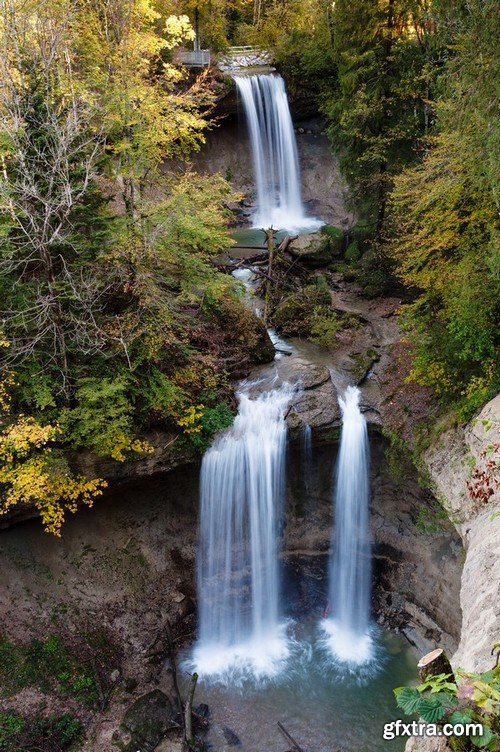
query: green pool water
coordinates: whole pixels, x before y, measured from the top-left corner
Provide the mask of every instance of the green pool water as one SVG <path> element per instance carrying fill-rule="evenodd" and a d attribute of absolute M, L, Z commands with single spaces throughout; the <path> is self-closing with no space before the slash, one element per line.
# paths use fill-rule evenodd
<path fill-rule="evenodd" d="M 383 738 L 383 724 L 403 717 L 395 704 L 393 689 L 416 678 L 416 655 L 404 637 L 374 629 L 375 657 L 373 663 L 348 671 L 334 663 L 322 643 L 322 634 L 317 621 L 307 620 L 289 627 L 290 653 L 281 671 L 272 679 L 258 681 L 240 673 L 230 673 L 215 680 L 199 679 L 195 701 L 208 703 L 211 714 L 211 728 L 206 740 L 219 752 L 237 748 L 243 752 L 283 752 L 290 747 L 278 729 L 277 722 L 281 722 L 306 752 L 381 752 L 387 750 L 398 752 L 404 749 L 406 739 L 401 738 L 390 741 Z M 241 745 L 236 747 L 228 744 L 223 727 L 229 728 L 239 738 Z"/>

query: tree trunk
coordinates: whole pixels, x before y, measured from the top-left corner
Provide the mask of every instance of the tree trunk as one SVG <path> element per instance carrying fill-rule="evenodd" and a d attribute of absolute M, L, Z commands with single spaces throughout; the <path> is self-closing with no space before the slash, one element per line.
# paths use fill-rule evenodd
<path fill-rule="evenodd" d="M 454 682 L 455 680 L 454 673 L 449 660 L 443 649 L 436 649 L 423 656 L 417 664 L 420 679 L 423 683 L 428 677 L 445 674 L 450 676 L 450 681 Z"/>
<path fill-rule="evenodd" d="M 273 266 L 276 247 L 275 246 L 275 235 L 272 227 L 264 231 L 266 235 L 266 242 L 268 250 L 268 270 L 267 274 L 268 280 L 266 286 L 264 316 L 264 320 L 267 324 L 268 317 L 270 312 L 270 308 L 272 277 Z"/>
<path fill-rule="evenodd" d="M 185 741 L 188 749 L 192 748 L 194 740 L 192 725 L 192 710 L 194 695 L 198 678 L 198 673 L 193 673 L 192 675 L 188 693 L 185 705 L 185 716 L 184 714 L 185 722 L 184 724 L 185 728 Z"/>

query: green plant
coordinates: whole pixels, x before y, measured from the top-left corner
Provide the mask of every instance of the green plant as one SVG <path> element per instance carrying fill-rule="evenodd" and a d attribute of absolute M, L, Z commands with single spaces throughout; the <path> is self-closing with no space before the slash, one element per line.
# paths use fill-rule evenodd
<path fill-rule="evenodd" d="M 198 451 L 202 452 L 206 450 L 210 444 L 215 434 L 225 429 L 231 425 L 235 416 L 227 403 L 221 403 L 213 407 L 205 407 L 202 412 L 200 420 L 200 431 L 189 436 L 190 441 Z"/>
<path fill-rule="evenodd" d="M 348 246 L 345 253 L 345 258 L 348 263 L 352 265 L 356 264 L 361 257 L 361 253 L 357 241 L 352 241 Z"/>
<path fill-rule="evenodd" d="M 500 667 L 495 668 L 482 674 L 476 674 L 457 671 L 460 683 L 450 674 L 441 674 L 427 677 L 418 687 L 400 687 L 394 690 L 397 704 L 407 715 L 417 715 L 429 724 L 437 724 L 447 722 L 453 725 L 475 722 L 481 723 L 483 727 L 483 735 L 472 735 L 468 740 L 471 749 L 499 750 L 500 742 Z M 463 739 L 451 737 L 450 742 L 454 749 L 463 749 Z"/>
<path fill-rule="evenodd" d="M 0 715 L 0 752 L 34 752 L 34 750 L 45 750 L 52 752 L 63 752 L 68 749 L 74 744 L 82 740 L 84 735 L 82 723 L 76 718 L 68 714 L 57 716 L 43 717 L 39 715 L 27 717 L 16 714 L 4 713 Z"/>

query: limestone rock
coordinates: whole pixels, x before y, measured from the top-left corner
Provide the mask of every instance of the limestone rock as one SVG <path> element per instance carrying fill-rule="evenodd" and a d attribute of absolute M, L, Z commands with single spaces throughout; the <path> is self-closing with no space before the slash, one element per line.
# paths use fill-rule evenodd
<path fill-rule="evenodd" d="M 498 641 L 500 629 L 500 526 L 497 520 L 492 520 L 492 514 L 499 510 L 500 492 L 497 487 L 486 504 L 481 504 L 470 497 L 467 491 L 467 482 L 471 477 L 474 466 L 480 468 L 485 459 L 482 453 L 500 443 L 500 395 L 496 395 L 466 427 L 454 428 L 442 434 L 437 442 L 426 452 L 424 459 L 440 498 L 463 541 L 466 553 L 461 582 L 460 603 L 462 614 L 462 628 L 458 649 L 452 658 L 453 668 L 459 667 L 471 672 L 483 672 L 492 667 L 493 660 L 490 653 L 493 644 Z M 437 745 L 437 739 L 430 743 L 430 739 L 412 739 L 407 744 L 405 752 L 440 752 L 449 748 Z"/>

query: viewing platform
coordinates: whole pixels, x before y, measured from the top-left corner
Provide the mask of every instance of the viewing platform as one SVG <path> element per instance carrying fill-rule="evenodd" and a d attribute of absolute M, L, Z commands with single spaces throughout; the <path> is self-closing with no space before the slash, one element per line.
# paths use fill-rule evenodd
<path fill-rule="evenodd" d="M 190 50 L 183 48 L 178 48 L 174 54 L 174 62 L 181 65 L 192 68 L 201 68 L 215 65 L 224 73 L 244 72 L 248 70 L 260 69 L 266 71 L 273 71 L 271 53 L 267 50 L 252 46 L 232 46 L 216 57 L 210 50 L 197 48 Z"/>

